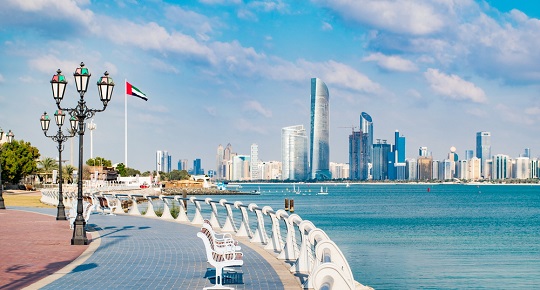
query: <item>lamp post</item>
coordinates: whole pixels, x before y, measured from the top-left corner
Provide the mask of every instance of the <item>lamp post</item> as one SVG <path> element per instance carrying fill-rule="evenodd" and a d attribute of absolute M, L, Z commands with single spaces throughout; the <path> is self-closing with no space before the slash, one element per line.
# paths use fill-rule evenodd
<path fill-rule="evenodd" d="M 92 160 L 93 158 L 93 130 L 97 129 L 96 128 L 96 124 L 94 123 L 93 122 L 93 118 L 91 121 L 87 126 L 90 131 L 90 156 Z"/>
<path fill-rule="evenodd" d="M 50 82 L 52 87 L 53 97 L 55 99 L 58 109 L 66 111 L 77 118 L 78 124 L 77 132 L 79 136 L 79 149 L 78 174 L 77 215 L 74 224 L 74 229 L 73 236 L 71 240 L 71 245 L 87 245 L 88 241 L 85 228 L 86 223 L 83 217 L 83 184 L 82 180 L 83 164 L 83 139 L 85 127 L 84 121 L 93 117 L 96 112 L 101 112 L 105 110 L 108 103 L 111 99 L 114 87 L 114 82 L 106 71 L 103 76 L 99 78 L 97 83 L 99 95 L 103 105 L 103 109 L 89 109 L 84 98 L 84 96 L 87 90 L 89 81 L 91 74 L 82 61 L 80 65 L 75 71 L 74 76 L 77 91 L 80 97 L 76 108 L 62 108 L 60 104 L 63 99 L 67 82 L 65 76 L 61 74 L 60 68 Z"/>
<path fill-rule="evenodd" d="M 63 180 L 62 159 L 63 143 L 69 138 L 75 136 L 75 131 L 78 125 L 78 120 L 73 115 L 70 119 L 70 125 L 72 129 L 70 135 L 64 135 L 62 131 L 62 127 L 64 123 L 65 117 L 65 113 L 61 110 L 57 110 L 54 115 L 55 119 L 58 129 L 56 135 L 47 135 L 50 123 L 50 118 L 46 112 L 42 115 L 40 119 L 41 127 L 45 136 L 51 138 L 54 142 L 58 143 L 57 147 L 59 156 L 59 180 L 58 184 L 59 188 L 59 199 L 57 209 L 57 213 L 56 220 L 67 220 L 65 213 L 65 207 L 63 201 Z"/>
<path fill-rule="evenodd" d="M 1 178 L 2 169 L 0 163 L 0 209 L 6 209 L 4 202 L 3 195 L 3 184 Z M 7 141 L 9 143 L 11 143 L 14 137 L 14 135 L 12 131 L 10 129 L 9 131 L 6 135 Z M 4 133 L 4 132 L 0 127 L 0 141 L 2 140 Z M 0 154 L 1 152 L 2 146 L 0 146 Z"/>

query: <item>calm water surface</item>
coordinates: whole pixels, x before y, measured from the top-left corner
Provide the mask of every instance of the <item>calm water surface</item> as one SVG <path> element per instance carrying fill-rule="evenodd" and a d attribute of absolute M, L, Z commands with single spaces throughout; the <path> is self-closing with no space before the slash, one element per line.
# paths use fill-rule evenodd
<path fill-rule="evenodd" d="M 237 196 L 228 198 L 248 203 L 253 201 L 260 206 L 271 205 L 275 210 L 283 208 L 284 198 L 295 198 L 295 212 L 325 231 L 347 257 L 356 280 L 377 289 L 540 289 L 540 186 L 446 185 L 368 185 L 352 184 L 348 188 L 344 184 L 328 185 L 328 195 L 316 195 L 320 190 L 321 184 L 300 184 L 301 194 L 292 194 L 292 184 L 265 185 L 245 184 L 241 190 L 248 191 L 260 188 L 261 196 Z"/>

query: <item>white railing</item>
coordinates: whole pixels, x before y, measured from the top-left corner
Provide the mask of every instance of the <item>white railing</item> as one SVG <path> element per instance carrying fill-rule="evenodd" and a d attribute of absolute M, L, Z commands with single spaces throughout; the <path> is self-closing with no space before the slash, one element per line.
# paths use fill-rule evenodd
<path fill-rule="evenodd" d="M 318 228 L 311 222 L 303 219 L 297 214 L 290 214 L 282 209 L 275 211 L 269 206 L 260 207 L 253 203 L 246 205 L 239 201 L 232 203 L 223 198 L 216 202 L 210 198 L 200 199 L 194 196 L 187 198 L 178 195 L 172 196 L 154 195 L 158 193 L 152 189 L 148 191 L 139 190 L 117 191 L 94 188 L 85 191 L 85 195 L 95 196 L 100 195 L 115 198 L 132 204 L 126 209 L 118 209 L 113 213 L 120 214 L 138 215 L 200 226 L 207 218 L 216 231 L 230 232 L 238 237 L 248 238 L 251 243 L 258 244 L 281 260 L 286 260 L 292 263 L 289 271 L 298 277 L 308 277 L 301 281 L 303 289 L 372 289 L 355 281 L 349 265 L 344 255 L 337 246 L 322 229 Z M 56 205 L 58 201 L 58 190 L 42 190 L 42 202 L 47 204 Z M 76 199 L 77 192 L 64 190 L 65 200 Z M 64 204 L 71 205 L 70 201 Z"/>

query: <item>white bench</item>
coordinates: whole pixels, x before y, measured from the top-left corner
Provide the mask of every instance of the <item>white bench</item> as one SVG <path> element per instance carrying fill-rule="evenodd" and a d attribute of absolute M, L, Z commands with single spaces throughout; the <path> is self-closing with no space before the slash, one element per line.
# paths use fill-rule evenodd
<path fill-rule="evenodd" d="M 201 232 L 197 232 L 197 236 L 202 239 L 205 246 L 207 261 L 216 269 L 215 286 L 203 288 L 204 290 L 211 289 L 233 289 L 235 288 L 223 286 L 223 267 L 242 266 L 243 264 L 243 253 L 236 251 L 236 245 L 234 240 L 218 241 L 207 226 L 203 225 Z"/>
<path fill-rule="evenodd" d="M 210 224 L 208 220 L 205 220 L 201 228 L 201 232 L 205 233 L 211 242 L 212 245 L 217 252 L 223 252 L 232 250 L 238 252 L 242 249 L 238 246 L 238 242 L 233 239 L 231 233 L 226 233 L 220 234 L 215 232 Z"/>
<path fill-rule="evenodd" d="M 109 196 L 104 195 L 102 196 L 96 196 L 99 206 L 103 215 L 107 209 L 108 212 L 109 210 L 109 215 L 114 215 L 113 212 L 120 206 L 120 202 L 117 198 L 114 202 L 110 197 L 109 199 Z"/>
<path fill-rule="evenodd" d="M 71 207 L 67 215 L 70 225 L 70 229 L 73 229 L 75 220 L 77 215 L 77 199 L 74 199 L 72 203 L 71 202 Z M 83 201 L 83 217 L 84 219 L 87 224 L 91 213 L 95 210 L 96 206 L 96 204 L 85 201 Z"/>

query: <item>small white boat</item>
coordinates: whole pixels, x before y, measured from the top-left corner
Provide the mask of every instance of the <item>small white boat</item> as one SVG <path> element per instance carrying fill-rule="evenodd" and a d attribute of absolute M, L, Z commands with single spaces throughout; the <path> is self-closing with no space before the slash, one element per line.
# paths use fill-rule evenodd
<path fill-rule="evenodd" d="M 325 192 L 323 188 L 321 185 L 321 189 L 319 193 L 316 194 L 319 195 L 327 195 L 328 193 L 328 189 L 327 187 Z"/>

